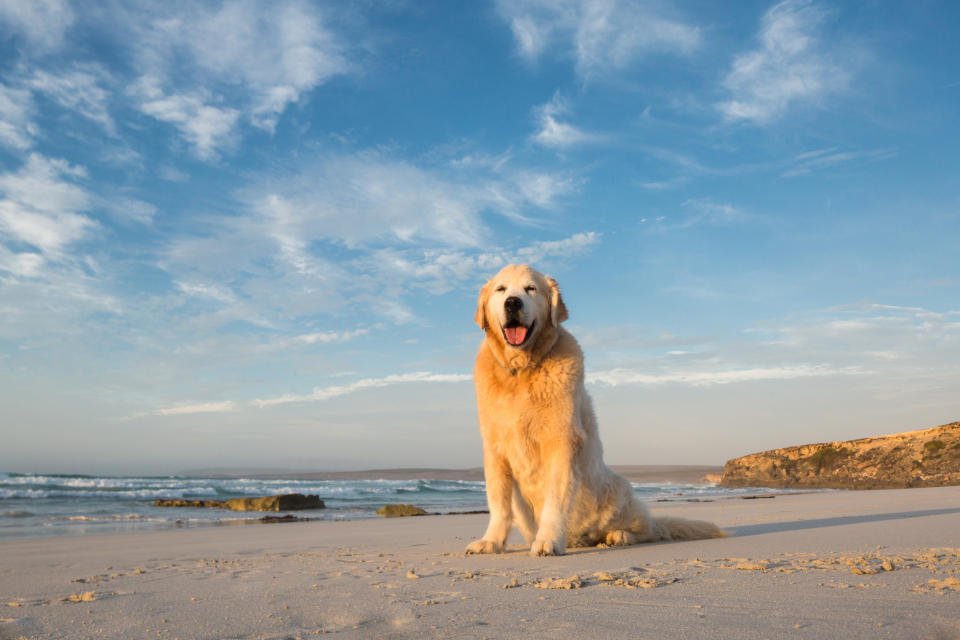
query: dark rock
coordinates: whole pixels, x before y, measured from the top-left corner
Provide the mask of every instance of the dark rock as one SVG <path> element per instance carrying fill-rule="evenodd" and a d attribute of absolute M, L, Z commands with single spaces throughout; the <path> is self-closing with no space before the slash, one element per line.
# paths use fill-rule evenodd
<path fill-rule="evenodd" d="M 386 517 L 395 517 L 416 516 L 429 515 L 426 511 L 413 505 L 405 504 L 390 504 L 381 508 L 376 511 L 377 514 Z"/>
<path fill-rule="evenodd" d="M 265 516 L 256 520 L 256 522 L 263 523 L 280 523 L 304 521 L 310 520 L 310 518 L 305 518 L 296 516 L 289 514 L 282 516 Z"/>
<path fill-rule="evenodd" d="M 154 506 L 166 507 L 222 508 L 237 511 L 282 511 L 326 508 L 323 502 L 317 495 L 289 494 L 252 498 L 236 498 L 223 501 L 209 500 L 187 500 L 177 499 L 167 500 L 159 499 L 154 502 Z"/>

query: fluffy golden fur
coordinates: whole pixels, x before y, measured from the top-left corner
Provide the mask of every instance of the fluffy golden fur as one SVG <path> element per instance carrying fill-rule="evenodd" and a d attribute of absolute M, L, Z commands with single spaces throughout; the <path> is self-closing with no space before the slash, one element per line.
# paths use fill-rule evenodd
<path fill-rule="evenodd" d="M 560 325 L 567 317 L 567 310 L 555 280 L 523 264 L 506 266 L 481 289 L 475 320 L 485 332 L 474 370 L 490 520 L 485 535 L 468 546 L 467 553 L 501 553 L 512 525 L 517 527 L 530 545 L 531 556 L 562 554 L 567 547 L 599 544 L 624 545 L 657 540 L 694 539 L 725 536 L 724 532 L 712 523 L 674 518 L 653 518 L 644 504 L 635 499 L 629 482 L 604 465 L 594 410 L 584 386 L 583 354 L 575 338 Z"/>

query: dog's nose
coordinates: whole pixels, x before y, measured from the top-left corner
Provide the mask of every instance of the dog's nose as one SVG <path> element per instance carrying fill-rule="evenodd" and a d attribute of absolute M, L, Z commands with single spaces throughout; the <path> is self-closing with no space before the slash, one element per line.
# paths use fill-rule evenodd
<path fill-rule="evenodd" d="M 506 311 L 511 312 L 516 312 L 521 310 L 523 306 L 523 302 L 519 298 L 515 296 L 511 296 L 506 299 L 504 303 L 504 307 Z"/>

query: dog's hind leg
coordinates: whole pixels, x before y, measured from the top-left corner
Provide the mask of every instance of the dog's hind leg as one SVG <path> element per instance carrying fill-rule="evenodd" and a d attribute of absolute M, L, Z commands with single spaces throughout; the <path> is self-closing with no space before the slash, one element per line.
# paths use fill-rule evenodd
<path fill-rule="evenodd" d="M 629 531 L 620 529 L 608 532 L 605 537 L 605 544 L 608 546 L 627 546 L 635 544 L 639 541 L 636 535 Z"/>

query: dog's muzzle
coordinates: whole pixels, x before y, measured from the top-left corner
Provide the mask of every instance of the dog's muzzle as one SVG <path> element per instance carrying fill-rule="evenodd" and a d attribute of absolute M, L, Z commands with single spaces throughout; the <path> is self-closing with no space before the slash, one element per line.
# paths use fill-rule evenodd
<path fill-rule="evenodd" d="M 504 302 L 504 307 L 506 319 L 503 329 L 504 337 L 508 344 L 515 347 L 521 347 L 532 333 L 533 324 L 529 327 L 525 326 L 522 321 L 523 300 L 515 296 L 510 296 Z"/>

